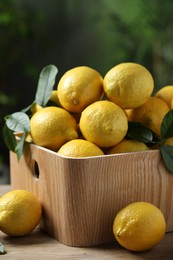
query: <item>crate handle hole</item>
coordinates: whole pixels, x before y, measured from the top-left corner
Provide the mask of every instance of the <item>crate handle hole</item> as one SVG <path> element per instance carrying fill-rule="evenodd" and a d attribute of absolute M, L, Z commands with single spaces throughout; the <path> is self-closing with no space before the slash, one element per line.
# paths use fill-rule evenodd
<path fill-rule="evenodd" d="M 40 173 L 39 167 L 37 161 L 34 161 L 34 177 L 37 179 L 39 179 Z"/>

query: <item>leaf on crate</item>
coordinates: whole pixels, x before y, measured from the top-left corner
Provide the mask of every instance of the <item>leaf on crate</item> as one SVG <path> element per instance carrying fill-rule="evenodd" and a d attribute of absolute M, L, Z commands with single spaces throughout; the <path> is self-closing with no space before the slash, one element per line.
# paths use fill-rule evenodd
<path fill-rule="evenodd" d="M 16 132 L 28 132 L 30 129 L 30 121 L 28 115 L 23 112 L 16 112 L 12 114 L 5 117 L 6 124 L 9 129 Z"/>
<path fill-rule="evenodd" d="M 3 135 L 6 146 L 7 144 L 8 149 L 16 153 L 17 155 L 18 160 L 20 159 L 23 153 L 23 149 L 26 135 L 29 131 L 30 129 L 30 123 L 28 115 L 22 112 L 17 112 L 5 117 L 5 124 L 3 130 Z M 17 142 L 15 134 L 15 132 L 20 132 L 21 134 L 20 138 Z"/>
<path fill-rule="evenodd" d="M 168 139 L 167 138 L 173 137 L 173 109 L 171 110 L 167 113 L 163 119 L 161 126 L 161 134 L 162 138 Z"/>
<path fill-rule="evenodd" d="M 151 144 L 155 144 L 158 139 L 158 138 L 154 132 L 140 123 L 138 122 L 129 122 L 128 125 L 128 130 L 127 135 L 126 137 L 137 141 L 145 143 L 151 145 Z"/>
<path fill-rule="evenodd" d="M 25 143 L 26 133 L 23 133 L 20 139 L 17 143 L 16 148 L 15 146 L 15 151 L 17 155 L 18 160 L 20 160 L 21 157 L 23 153 L 24 143 Z"/>
<path fill-rule="evenodd" d="M 15 152 L 15 148 L 17 144 L 17 140 L 16 139 L 13 131 L 8 128 L 6 124 L 5 124 L 3 128 L 3 135 L 4 141 L 8 149 L 14 152 Z"/>
<path fill-rule="evenodd" d="M 172 173 L 173 173 L 173 146 L 167 145 L 165 144 L 160 147 L 160 152 L 163 159 L 168 170 Z"/>

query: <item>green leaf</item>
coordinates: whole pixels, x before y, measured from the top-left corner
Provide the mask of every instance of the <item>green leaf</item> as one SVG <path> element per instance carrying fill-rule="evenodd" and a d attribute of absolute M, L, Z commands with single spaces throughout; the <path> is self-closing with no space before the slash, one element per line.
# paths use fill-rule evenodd
<path fill-rule="evenodd" d="M 11 130 L 17 132 L 28 132 L 30 129 L 30 122 L 29 118 L 25 113 L 21 112 L 17 112 L 7 116 L 6 115 L 5 119 L 7 127 Z"/>
<path fill-rule="evenodd" d="M 0 241 L 0 254 L 6 254 L 6 251 L 4 246 Z"/>
<path fill-rule="evenodd" d="M 12 130 L 9 129 L 6 124 L 5 124 L 3 128 L 3 135 L 4 141 L 9 150 L 10 150 L 14 152 L 15 152 L 15 148 L 17 144 L 17 141 Z"/>
<path fill-rule="evenodd" d="M 44 107 L 47 103 L 51 95 L 55 82 L 55 80 L 58 70 L 55 65 L 49 65 L 45 67 L 44 67 L 40 74 L 35 98 L 35 102 Z"/>
<path fill-rule="evenodd" d="M 161 134 L 162 138 L 166 138 L 164 139 L 168 138 L 173 137 L 173 109 L 171 110 L 167 113 L 163 119 L 161 126 Z"/>
<path fill-rule="evenodd" d="M 148 128 L 142 125 L 141 123 L 137 122 L 129 122 L 128 125 L 128 131 L 126 137 L 141 142 L 149 144 L 155 144 L 158 139 L 158 138 L 154 132 Z"/>
<path fill-rule="evenodd" d="M 21 156 L 23 155 L 23 151 L 26 135 L 26 133 L 23 133 L 22 137 L 20 139 L 17 144 L 15 148 L 15 151 L 17 155 L 18 160 L 20 160 Z"/>
<path fill-rule="evenodd" d="M 162 145 L 160 148 L 161 155 L 163 159 L 168 170 L 172 173 L 173 173 L 173 146 L 167 145 Z"/>

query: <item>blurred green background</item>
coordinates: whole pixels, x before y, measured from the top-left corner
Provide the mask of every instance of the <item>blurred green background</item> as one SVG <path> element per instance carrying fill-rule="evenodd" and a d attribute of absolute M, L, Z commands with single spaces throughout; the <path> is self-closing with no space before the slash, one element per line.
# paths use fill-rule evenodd
<path fill-rule="evenodd" d="M 155 91 L 165 85 L 169 85 L 173 84 L 173 78 L 172 74 L 173 68 L 173 0 L 168 0 L 164 1 L 158 0 L 90 0 L 86 1 L 82 0 L 71 0 L 67 1 L 61 0 L 27 0 L 0 0 L 0 114 L 0 127 L 3 127 L 5 115 L 21 110 L 33 101 L 37 85 L 39 74 L 43 67 L 49 64 L 53 64 L 57 66 L 59 70 L 57 82 L 64 72 L 73 67 L 83 65 L 87 65 L 96 69 L 104 76 L 109 69 L 119 63 L 126 61 L 132 61 L 142 64 L 148 68 L 154 77 L 155 83 Z M 8 151 L 4 144 L 1 131 L 0 141 L 0 183 L 4 182 L 1 175 L 8 175 Z"/>

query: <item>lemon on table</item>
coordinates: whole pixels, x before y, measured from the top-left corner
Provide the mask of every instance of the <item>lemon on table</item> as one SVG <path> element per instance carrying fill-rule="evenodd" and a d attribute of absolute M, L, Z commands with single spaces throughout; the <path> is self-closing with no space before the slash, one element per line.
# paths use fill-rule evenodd
<path fill-rule="evenodd" d="M 3 195 L 0 199 L 0 230 L 6 234 L 12 236 L 20 236 L 29 234 L 29 233 L 35 229 L 35 228 L 39 223 L 41 219 L 42 213 L 42 209 L 41 204 L 37 198 L 32 193 L 25 190 L 13 190 Z"/>
<path fill-rule="evenodd" d="M 149 150 L 149 149 L 146 144 L 143 143 L 135 140 L 131 140 L 123 139 L 121 142 L 116 145 L 112 147 L 108 150 L 108 154 L 126 153 L 129 152 L 137 152 L 142 151 Z"/>
<path fill-rule="evenodd" d="M 125 136 L 127 132 L 128 128 L 128 124 L 127 117 L 123 109 L 117 105 L 110 101 L 103 100 L 101 101 L 97 101 L 85 108 L 81 114 L 81 116 L 79 124 L 81 132 L 85 139 L 95 144 L 100 147 L 109 147 L 113 146 L 121 141 Z"/>
<path fill-rule="evenodd" d="M 58 84 L 57 88 L 58 98 L 59 100 L 61 105 L 67 110 L 74 113 L 78 113 L 82 111 L 85 107 L 94 102 L 101 99 L 103 92 L 103 79 L 99 72 L 89 67 L 85 66 L 81 66 L 73 68 L 65 73 L 61 78 Z"/>
<path fill-rule="evenodd" d="M 135 202 L 128 205 L 118 212 L 114 220 L 113 225 L 113 232 L 116 239 L 120 245 L 129 250 L 134 251 L 142 251 L 150 249 L 160 242 L 164 237 L 166 230 L 166 224 L 165 219 L 163 214 L 159 208 L 150 203 L 144 202 Z"/>
<path fill-rule="evenodd" d="M 81 139 L 75 139 L 77 140 L 72 140 L 63 145 L 59 150 L 58 153 L 59 154 L 66 156 L 73 157 L 84 157 L 97 156 L 104 155 L 103 151 L 97 146 L 89 141 Z"/>
<path fill-rule="evenodd" d="M 66 142 L 70 140 L 75 139 L 78 137 L 77 130 L 77 124 L 74 118 L 69 112 L 62 108 L 52 106 L 50 107 L 46 107 L 40 110 L 33 115 L 30 121 L 31 135 L 33 142 L 38 145 L 45 147 L 52 150 L 56 151 Z"/>
<path fill-rule="evenodd" d="M 153 91 L 154 87 L 154 81 L 152 76 L 150 72 L 143 66 L 139 64 L 130 62 L 126 62 L 117 65 L 108 71 L 104 78 L 104 82 L 103 84 L 105 93 L 107 97 L 110 101 L 114 102 L 124 109 L 135 108 L 145 103 L 151 95 Z"/>
<path fill-rule="evenodd" d="M 150 97 L 144 104 L 134 109 L 132 109 L 126 110 L 126 111 L 128 118 L 129 121 L 139 122 L 143 124 L 145 126 L 149 128 L 153 131 L 159 136 L 160 136 L 160 128 L 164 117 L 170 109 L 168 105 L 162 100 L 156 97 Z"/>
<path fill-rule="evenodd" d="M 165 86 L 161 88 L 161 89 L 156 92 L 155 96 L 161 99 L 166 102 L 169 107 L 171 108 L 171 104 L 173 97 L 173 85 L 167 85 L 169 86 Z"/>

